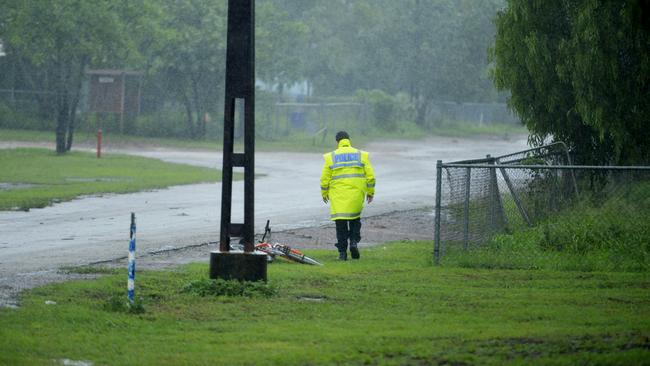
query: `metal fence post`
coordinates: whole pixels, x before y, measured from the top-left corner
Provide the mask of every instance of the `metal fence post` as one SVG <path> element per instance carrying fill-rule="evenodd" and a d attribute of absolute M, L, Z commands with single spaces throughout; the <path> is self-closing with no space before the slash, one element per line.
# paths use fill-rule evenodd
<path fill-rule="evenodd" d="M 469 246 L 469 224 L 470 216 L 469 218 L 470 206 L 470 194 L 471 172 L 471 168 L 466 168 L 465 194 L 464 211 L 464 223 L 463 221 L 464 226 L 463 245 L 464 250 L 468 250 Z"/>
<path fill-rule="evenodd" d="M 494 199 L 496 178 L 494 170 L 488 168 L 488 172 L 490 176 L 489 185 L 489 226 L 491 232 L 495 231 L 495 201 Z M 494 164 L 496 159 L 492 158 L 489 153 L 486 157 L 487 161 L 488 159 L 488 164 Z"/>
<path fill-rule="evenodd" d="M 489 163 L 493 167 L 490 167 L 490 203 L 492 218 L 492 229 L 496 232 L 508 226 L 508 217 L 501 201 L 501 193 L 499 190 L 499 182 L 497 178 L 497 170 L 496 166 L 498 163 L 499 158 L 494 158 L 490 155 L 487 155 Z M 497 221 L 495 226 L 495 219 L 498 213 L 500 220 Z"/>
<path fill-rule="evenodd" d="M 567 165 L 571 166 L 573 164 L 572 160 L 570 156 L 568 147 L 564 142 L 560 141 L 555 143 L 562 145 L 564 148 L 567 161 Z M 573 170 L 569 170 L 569 171 L 571 175 L 573 186 L 576 196 L 576 198 L 579 198 L 579 194 L 578 187 L 574 172 Z"/>
<path fill-rule="evenodd" d="M 434 240 L 434 263 L 439 265 L 440 251 L 440 237 L 441 215 L 441 193 L 442 171 L 442 161 L 438 160 L 436 164 L 436 178 L 435 217 Z"/>
<path fill-rule="evenodd" d="M 499 168 L 501 172 L 505 182 L 518 209 L 522 217 L 528 226 L 533 227 L 532 223 L 516 192 L 512 183 L 505 169 L 502 167 Z"/>

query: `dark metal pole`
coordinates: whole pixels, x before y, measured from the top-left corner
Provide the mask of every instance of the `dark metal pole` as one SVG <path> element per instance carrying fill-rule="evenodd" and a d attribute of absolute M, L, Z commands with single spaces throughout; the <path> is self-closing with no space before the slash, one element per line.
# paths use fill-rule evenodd
<path fill-rule="evenodd" d="M 494 168 L 490 168 L 491 182 L 491 203 L 493 220 L 493 230 L 496 232 L 500 230 L 507 229 L 508 224 L 508 220 L 503 207 L 497 177 L 496 166 L 498 162 L 498 158 L 490 158 L 489 164 L 495 166 Z M 497 221 L 498 228 L 494 224 L 494 219 L 497 214 L 498 213 L 500 220 Z M 486 155 L 489 157 L 491 155 Z"/>
<path fill-rule="evenodd" d="M 254 149 L 255 142 L 254 119 L 254 93 L 255 89 L 254 60 L 254 0 L 228 0 L 228 23 L 225 102 L 224 115 L 224 129 L 221 220 L 220 249 L 223 253 L 229 251 L 230 237 L 242 237 L 244 241 L 244 251 L 253 253 L 254 243 Z M 232 206 L 232 189 L 233 167 L 244 167 L 244 224 L 231 224 Z M 236 99 L 244 103 L 244 153 L 233 153 L 234 139 L 235 109 Z"/>
<path fill-rule="evenodd" d="M 563 146 L 565 153 L 567 161 L 567 165 L 573 165 L 572 160 L 570 156 L 568 147 L 564 142 L 560 141 L 556 143 L 559 144 Z M 578 187 L 574 172 L 573 170 L 570 170 L 571 177 L 572 179 L 573 185 L 574 191 L 575 189 L 576 198 L 579 198 L 579 194 Z"/>
<path fill-rule="evenodd" d="M 505 182 L 517 207 L 523 219 L 529 227 L 533 226 L 531 221 L 525 209 L 521 203 L 512 183 L 505 169 L 503 168 L 499 168 L 501 172 Z"/>
<path fill-rule="evenodd" d="M 471 168 L 466 168 L 465 194 L 464 211 L 464 225 L 463 246 L 464 250 L 469 250 L 469 229 L 470 213 L 470 195 L 471 173 Z"/>
<path fill-rule="evenodd" d="M 233 151 L 234 119 L 234 100 L 230 100 L 226 99 L 224 117 L 224 131 L 223 154 L 222 183 L 221 216 L 220 241 L 220 251 L 225 252 L 229 251 L 230 237 L 231 207 L 232 193 L 232 182 L 233 170 L 232 161 Z"/>
<path fill-rule="evenodd" d="M 254 146 L 255 142 L 254 119 L 254 90 L 255 86 L 254 65 L 254 0 L 228 0 L 228 9 L 226 80 L 224 120 L 223 179 L 220 243 L 220 250 L 211 252 L 209 276 L 214 279 L 219 278 L 227 280 L 254 281 L 267 281 L 267 256 L 254 253 Z M 244 223 L 231 223 L 233 167 L 244 167 Z M 244 153 L 234 153 L 235 112 L 243 104 L 244 123 Z M 230 238 L 242 238 L 244 243 L 244 252 L 230 252 Z"/>
<path fill-rule="evenodd" d="M 493 178 L 493 170 L 487 170 L 490 175 L 489 192 L 489 220 L 490 234 L 495 231 L 495 218 L 494 197 L 494 189 L 495 189 L 494 185 L 496 177 Z M 494 158 L 492 158 L 490 154 L 487 154 L 486 157 L 488 164 L 494 164 Z"/>
<path fill-rule="evenodd" d="M 438 160 L 436 164 L 436 182 L 435 213 L 434 254 L 434 263 L 439 265 L 440 251 L 440 239 L 441 217 L 441 192 L 442 170 L 442 161 Z"/>

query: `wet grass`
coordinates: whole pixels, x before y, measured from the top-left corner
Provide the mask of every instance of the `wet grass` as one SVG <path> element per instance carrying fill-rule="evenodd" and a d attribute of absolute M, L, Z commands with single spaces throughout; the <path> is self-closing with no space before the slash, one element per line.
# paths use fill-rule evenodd
<path fill-rule="evenodd" d="M 206 264 L 193 264 L 169 271 L 137 272 L 136 290 L 143 312 L 130 311 L 125 305 L 126 270 L 94 280 L 54 284 L 32 290 L 23 295 L 20 309 L 0 309 L 0 364 L 47 364 L 60 359 L 83 360 L 99 364 L 123 365 L 232 364 L 382 364 L 393 365 L 416 364 L 558 364 L 648 364 L 650 359 L 650 279 L 646 273 L 471 269 L 431 266 L 431 242 L 389 244 L 363 250 L 361 261 L 337 262 L 333 251 L 310 251 L 306 253 L 326 263 L 321 268 L 280 262 L 269 265 L 270 295 L 248 296 L 209 290 L 225 286 L 209 284 Z M 55 301 L 56 305 L 46 305 L 47 300 Z"/>
<path fill-rule="evenodd" d="M 222 139 L 206 139 L 198 140 L 167 138 L 157 138 L 104 133 L 103 138 L 103 144 L 104 148 L 160 147 L 189 150 L 199 150 L 222 151 Z M 256 151 L 320 152 L 335 148 L 334 138 L 331 132 L 324 140 L 320 135 L 296 133 L 288 137 L 281 137 L 270 139 L 256 138 Z M 41 143 L 53 143 L 53 132 L 9 129 L 0 129 L 0 141 L 34 142 Z M 96 143 L 96 134 L 79 130 L 76 134 L 76 146 L 94 147 Z M 370 141 L 367 137 L 360 135 L 355 137 L 355 142 L 362 144 Z M 242 141 L 235 141 L 235 151 L 243 151 L 243 145 Z"/>
<path fill-rule="evenodd" d="M 463 123 L 457 123 L 453 124 L 447 123 L 442 123 L 442 124 L 433 128 L 431 134 L 439 136 L 458 137 L 487 136 L 509 138 L 525 135 L 529 133 L 525 126 L 517 124 L 485 124 Z"/>
<path fill-rule="evenodd" d="M 62 272 L 72 274 L 98 274 L 96 275 L 104 274 L 102 275 L 109 274 L 115 274 L 119 273 L 119 269 L 106 266 L 85 265 L 83 266 L 78 266 L 64 267 L 59 270 Z"/>
<path fill-rule="evenodd" d="M 444 123 L 427 132 L 412 123 L 399 124 L 398 131 L 369 131 L 352 133 L 354 145 L 361 147 L 373 141 L 389 139 L 419 139 L 431 136 L 462 137 L 483 136 L 489 136 L 506 138 L 525 135 L 529 132 L 522 126 L 507 124 L 486 124 L 480 125 L 467 123 L 455 124 Z M 256 151 L 322 152 L 335 148 L 334 135 L 337 131 L 329 131 L 325 136 L 305 133 L 295 133 L 285 137 L 268 138 L 258 137 L 256 141 Z M 156 138 L 104 133 L 103 138 L 103 146 L 112 148 L 127 147 L 150 146 L 186 149 L 222 151 L 222 139 L 209 139 L 197 140 L 166 138 Z M 0 129 L 0 141 L 46 142 L 54 144 L 54 136 L 53 132 L 7 129 Z M 96 142 L 96 136 L 95 132 L 78 131 L 75 136 L 76 146 L 82 145 L 94 147 Z M 236 149 L 243 150 L 242 143 L 236 144 Z"/>
<path fill-rule="evenodd" d="M 44 149 L 0 149 L 0 183 L 10 184 L 4 189 L 0 189 L 0 210 L 24 210 L 46 206 L 54 202 L 69 200 L 82 195 L 110 193 L 124 193 L 163 188 L 176 185 L 204 182 L 217 182 L 221 177 L 220 170 L 164 162 L 155 159 L 113 154 L 107 154 L 98 159 L 91 153 L 74 152 L 58 155 L 52 151 Z"/>
<path fill-rule="evenodd" d="M 462 250 L 462 241 L 444 241 L 445 252 L 440 262 L 445 265 L 474 268 L 524 269 L 570 270 L 585 271 L 617 271 L 646 272 L 650 271 L 650 219 L 650 183 L 634 183 L 617 186 L 616 193 L 608 198 L 602 191 L 591 195 L 584 192 L 580 200 L 558 212 L 549 212 L 532 227 L 528 227 L 518 214 L 509 216 L 508 225 L 511 233 L 496 235 L 485 243 L 473 247 L 468 251 Z M 518 212 L 511 199 L 503 199 L 505 212 Z M 459 206 L 451 207 L 457 217 L 462 217 L 463 210 Z M 475 209 L 470 205 L 470 214 L 478 216 L 485 210 Z"/>
<path fill-rule="evenodd" d="M 35 142 L 46 142 L 54 144 L 55 140 L 54 139 L 55 137 L 54 132 L 46 131 L 41 131 L 0 128 L 0 141 L 21 141 L 26 142 L 30 141 Z"/>

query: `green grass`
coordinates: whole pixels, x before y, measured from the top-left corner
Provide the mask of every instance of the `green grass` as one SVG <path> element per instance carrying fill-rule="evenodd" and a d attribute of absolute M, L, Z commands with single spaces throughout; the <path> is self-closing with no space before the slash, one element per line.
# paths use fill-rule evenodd
<path fill-rule="evenodd" d="M 370 142 L 385 139 L 418 139 L 433 135 L 453 137 L 492 136 L 502 137 L 527 134 L 527 130 L 522 126 L 515 126 L 507 124 L 476 125 L 468 123 L 454 124 L 443 124 L 428 133 L 413 123 L 405 122 L 399 125 L 398 130 L 389 132 L 373 130 L 362 133 L 351 132 L 354 144 L 361 147 Z M 266 139 L 260 137 L 256 138 L 256 150 L 263 151 L 321 152 L 335 148 L 334 137 L 335 131 L 329 131 L 324 140 L 321 135 L 303 133 L 294 133 L 289 136 Z M 197 140 L 144 137 L 105 133 L 103 137 L 104 146 L 111 147 L 142 146 L 154 146 L 185 149 L 210 150 L 222 150 L 222 141 L 213 139 Z M 0 129 L 0 141 L 48 142 L 54 143 L 54 132 L 7 129 Z M 75 135 L 75 147 L 81 144 L 93 146 L 96 142 L 96 134 L 78 130 Z M 241 142 L 237 146 L 241 150 Z"/>
<path fill-rule="evenodd" d="M 521 125 L 505 124 L 482 124 L 480 125 L 472 123 L 458 123 L 452 124 L 448 123 L 444 123 L 440 126 L 433 128 L 431 133 L 434 135 L 454 137 L 490 136 L 507 137 L 511 137 L 521 135 L 526 135 L 529 133 L 525 126 Z"/>
<path fill-rule="evenodd" d="M 442 264 L 472 268 L 537 269 L 595 271 L 602 270 L 647 272 L 650 268 L 650 219 L 650 183 L 641 183 L 617 182 L 612 195 L 600 191 L 590 195 L 583 191 L 583 198 L 572 206 L 560 212 L 551 212 L 549 217 L 542 219 L 532 228 L 527 227 L 519 215 L 512 199 L 504 199 L 505 212 L 510 212 L 508 225 L 513 233 L 497 235 L 482 246 L 473 249 L 468 252 L 461 250 L 462 243 L 446 242 L 446 252 L 442 259 Z M 473 214 L 479 214 L 484 211 L 479 209 L 469 211 Z M 462 213 L 458 207 L 454 207 L 459 218 Z M 533 203 L 528 203 L 526 207 L 531 207 Z"/>
<path fill-rule="evenodd" d="M 194 150 L 206 150 L 221 151 L 223 141 L 214 139 L 194 140 L 187 139 L 159 138 L 124 135 L 109 133 L 103 133 L 103 146 L 114 148 L 140 146 L 150 146 Z M 267 140 L 260 138 L 256 139 L 256 151 L 292 151 L 303 152 L 322 151 L 334 148 L 333 137 L 331 132 L 323 142 L 321 136 L 315 137 L 309 134 L 295 134 L 290 137 Z M 0 129 L 0 141 L 45 142 L 54 144 L 54 133 L 45 131 L 20 130 L 10 129 Z M 95 146 L 96 140 L 96 134 L 83 131 L 78 131 L 75 135 L 75 142 L 74 146 L 85 145 Z M 243 142 L 236 141 L 235 149 L 243 150 Z M 368 141 L 364 136 L 358 136 L 354 141 L 364 142 Z"/>
<path fill-rule="evenodd" d="M 50 142 L 54 143 L 55 136 L 54 132 L 46 131 L 22 130 L 18 129 L 0 129 L 0 141 L 25 141 L 23 142 L 31 141 L 46 142 Z"/>
<path fill-rule="evenodd" d="M 13 184 L 12 189 L 0 189 L 0 210 L 23 209 L 46 206 L 50 203 L 72 199 L 81 195 L 108 193 L 123 193 L 162 188 L 169 186 L 202 182 L 214 182 L 219 180 L 221 175 L 219 170 L 164 162 L 154 159 L 114 154 L 104 154 L 100 160 L 90 153 L 75 152 L 59 155 L 47 149 L 0 149 L 0 182 Z"/>
<path fill-rule="evenodd" d="M 126 270 L 94 280 L 53 284 L 23 293 L 20 309 L 0 309 L 0 364 L 50 364 L 62 359 L 90 361 L 97 365 L 260 364 L 383 364 L 387 365 L 424 364 L 547 364 L 564 365 L 587 364 L 650 364 L 650 298 L 648 294 L 650 279 L 646 273 L 468 269 L 431 266 L 431 242 L 389 244 L 363 250 L 361 261 L 337 262 L 333 251 L 310 251 L 306 253 L 326 263 L 321 267 L 276 262 L 269 266 L 269 291 L 253 291 L 247 296 L 210 296 L 209 292 L 193 291 L 207 276 L 207 264 L 194 264 L 170 271 L 138 272 L 136 278 L 137 307 L 125 307 Z M 56 301 L 55 305 L 45 305 L 46 300 Z"/>
<path fill-rule="evenodd" d="M 162 138 L 155 138 L 124 135 L 109 133 L 103 133 L 103 146 L 108 147 L 137 146 L 155 146 L 175 148 L 192 149 L 211 150 L 217 148 L 221 148 L 221 142 L 205 140 L 193 140 Z M 0 141 L 44 142 L 54 144 L 55 140 L 54 132 L 46 131 L 23 130 L 13 129 L 0 129 Z M 95 146 L 96 142 L 96 132 L 76 131 L 73 149 L 80 144 Z"/>

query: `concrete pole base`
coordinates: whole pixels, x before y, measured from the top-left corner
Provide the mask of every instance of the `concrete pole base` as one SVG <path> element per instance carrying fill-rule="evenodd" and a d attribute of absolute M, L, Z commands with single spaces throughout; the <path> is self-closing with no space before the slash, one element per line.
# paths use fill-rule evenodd
<path fill-rule="evenodd" d="M 212 279 L 236 280 L 245 281 L 267 281 L 267 257 L 265 254 L 234 252 L 211 251 L 210 256 L 210 262 L 209 277 Z"/>

